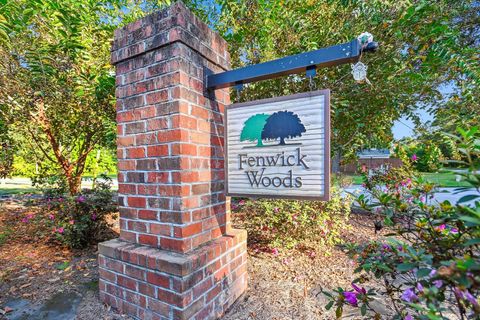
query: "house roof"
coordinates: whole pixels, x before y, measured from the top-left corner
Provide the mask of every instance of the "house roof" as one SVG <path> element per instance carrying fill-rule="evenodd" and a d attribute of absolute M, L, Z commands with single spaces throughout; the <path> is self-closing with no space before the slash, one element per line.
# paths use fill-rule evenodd
<path fill-rule="evenodd" d="M 369 159 L 373 158 L 382 159 L 386 159 L 390 158 L 390 150 L 388 149 L 368 149 L 357 152 L 357 155 L 359 159 Z"/>

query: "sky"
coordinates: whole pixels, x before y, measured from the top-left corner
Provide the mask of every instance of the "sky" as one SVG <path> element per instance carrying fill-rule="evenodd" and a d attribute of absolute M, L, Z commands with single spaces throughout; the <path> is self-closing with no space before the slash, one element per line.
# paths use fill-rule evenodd
<path fill-rule="evenodd" d="M 414 133 L 414 128 L 415 126 L 412 120 L 407 119 L 406 117 L 403 117 L 398 120 L 394 122 L 394 125 L 392 129 L 394 139 L 398 140 L 407 137 L 412 137 Z M 419 109 L 415 112 L 420 118 L 423 123 L 433 120 L 433 116 L 424 110 Z"/>
<path fill-rule="evenodd" d="M 393 135 L 396 140 L 406 137 L 412 137 L 414 133 L 414 129 L 415 125 L 414 125 L 413 121 L 406 119 L 406 117 L 403 117 L 398 120 L 394 122 L 394 125 L 392 129 Z M 448 99 L 451 94 L 455 91 L 454 84 L 448 83 L 438 88 L 443 95 L 444 99 Z M 420 117 L 422 123 L 429 121 L 433 121 L 434 117 L 426 111 L 422 109 L 418 108 L 416 113 Z"/>

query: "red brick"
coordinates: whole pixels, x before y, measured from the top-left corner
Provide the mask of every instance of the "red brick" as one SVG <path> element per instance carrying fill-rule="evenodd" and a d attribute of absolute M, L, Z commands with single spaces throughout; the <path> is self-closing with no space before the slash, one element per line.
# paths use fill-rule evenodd
<path fill-rule="evenodd" d="M 107 270 L 103 269 L 99 269 L 99 272 L 100 278 L 108 281 L 112 283 L 116 283 L 116 275 L 113 273 Z"/>
<path fill-rule="evenodd" d="M 174 235 L 176 238 L 180 238 L 189 237 L 191 236 L 202 232 L 202 222 L 198 222 L 198 223 L 191 224 L 186 226 L 178 227 L 174 227 Z"/>
<path fill-rule="evenodd" d="M 119 183 L 118 188 L 118 192 L 124 194 L 136 194 L 136 185 L 134 184 L 127 184 Z"/>
<path fill-rule="evenodd" d="M 140 120 L 145 119 L 149 119 L 154 117 L 156 113 L 156 107 L 152 105 L 146 107 L 137 109 L 134 111 L 134 115 L 135 119 L 139 119 Z M 147 123 L 147 128 L 148 126 L 148 121 Z"/>
<path fill-rule="evenodd" d="M 196 130 L 197 128 L 197 119 L 184 115 L 173 115 L 171 118 L 173 128 L 182 128 Z"/>
<path fill-rule="evenodd" d="M 167 183 L 168 181 L 168 176 L 169 176 L 168 172 L 149 172 L 147 178 L 147 182 L 152 183 Z"/>
<path fill-rule="evenodd" d="M 188 132 L 182 130 L 176 129 L 172 130 L 163 131 L 159 132 L 157 136 L 157 141 L 160 142 L 165 142 L 184 141 L 188 141 Z"/>
<path fill-rule="evenodd" d="M 158 245 L 158 240 L 157 236 L 145 234 L 139 234 L 138 236 L 138 240 L 140 244 L 142 244 L 157 247 Z"/>
<path fill-rule="evenodd" d="M 135 161 L 133 160 L 119 160 L 118 163 L 118 169 L 121 170 L 134 170 L 135 168 Z"/>
<path fill-rule="evenodd" d="M 158 288 L 157 291 L 157 296 L 158 300 L 162 301 L 171 305 L 173 305 L 179 307 L 184 307 L 188 305 L 191 301 L 191 296 L 190 292 L 183 294 L 178 294 Z"/>
<path fill-rule="evenodd" d="M 160 103 L 160 102 L 168 100 L 168 92 L 167 90 L 163 90 L 161 91 L 157 91 L 146 95 L 145 98 L 147 104 L 153 104 Z"/>
<path fill-rule="evenodd" d="M 167 118 L 157 118 L 155 119 L 151 119 L 147 120 L 147 130 L 150 131 L 154 131 L 158 130 L 167 129 L 168 127 L 168 122 Z"/>
<path fill-rule="evenodd" d="M 213 289 L 208 292 L 206 296 L 205 301 L 207 303 L 211 301 L 217 297 L 220 293 L 222 289 L 222 283 L 218 283 Z"/>
<path fill-rule="evenodd" d="M 146 206 L 146 199 L 143 197 L 133 197 L 129 196 L 127 202 L 128 200 L 128 205 L 131 207 L 141 208 L 145 208 Z"/>
<path fill-rule="evenodd" d="M 157 211 L 151 210 L 139 210 L 138 213 L 138 217 L 139 219 L 150 220 L 157 220 Z"/>
<path fill-rule="evenodd" d="M 140 195 L 157 195 L 158 193 L 157 186 L 155 185 L 138 185 L 137 188 L 138 188 L 138 192 L 136 192 Z"/>
<path fill-rule="evenodd" d="M 128 278 L 120 275 L 118 275 L 117 278 L 117 284 L 128 289 L 132 290 L 136 290 L 136 285 L 137 283 L 138 282 L 133 279 Z"/>
<path fill-rule="evenodd" d="M 168 145 L 159 145 L 155 146 L 149 146 L 147 149 L 147 154 L 149 157 L 166 156 L 169 154 Z"/>
<path fill-rule="evenodd" d="M 156 291 L 154 286 L 141 282 L 139 282 L 138 287 L 138 289 L 141 294 L 146 295 L 151 297 L 155 297 Z"/>
<path fill-rule="evenodd" d="M 128 229 L 137 232 L 146 232 L 147 230 L 146 224 L 145 222 L 135 221 L 128 221 Z"/>
<path fill-rule="evenodd" d="M 148 272 L 147 275 L 147 282 L 156 286 L 158 286 L 169 289 L 168 288 L 170 287 L 170 282 L 169 277 L 166 276 L 158 273 L 152 272 Z"/>
<path fill-rule="evenodd" d="M 169 238 L 162 237 L 160 240 L 160 247 L 167 250 L 171 250 L 181 252 L 186 252 L 190 250 L 191 248 L 191 241 L 188 239 L 180 240 Z"/>
<path fill-rule="evenodd" d="M 145 271 L 139 268 L 129 265 L 125 265 L 125 274 L 130 277 L 141 280 L 145 280 Z"/>
<path fill-rule="evenodd" d="M 145 156 L 145 149 L 142 147 L 138 147 L 136 148 L 131 148 L 127 149 L 127 157 L 130 158 L 144 158 Z"/>
<path fill-rule="evenodd" d="M 213 284 L 213 281 L 211 277 L 209 277 L 200 283 L 194 286 L 193 289 L 193 298 L 194 300 L 201 296 L 211 288 L 212 288 Z"/>
<path fill-rule="evenodd" d="M 193 156 L 197 155 L 197 146 L 194 144 L 172 144 L 171 149 L 172 147 L 172 151 L 171 151 L 173 156 L 178 155 L 193 155 Z"/>
<path fill-rule="evenodd" d="M 136 242 L 136 238 L 137 234 L 132 232 L 131 232 L 121 229 L 120 232 L 120 238 L 126 241 L 132 242 Z"/>
<path fill-rule="evenodd" d="M 134 146 L 135 144 L 135 137 L 133 136 L 125 136 L 123 137 L 118 137 L 117 140 L 117 147 L 125 147 Z"/>
<path fill-rule="evenodd" d="M 150 233 L 157 235 L 171 236 L 170 235 L 171 231 L 171 225 L 169 224 L 158 224 L 150 223 Z"/>

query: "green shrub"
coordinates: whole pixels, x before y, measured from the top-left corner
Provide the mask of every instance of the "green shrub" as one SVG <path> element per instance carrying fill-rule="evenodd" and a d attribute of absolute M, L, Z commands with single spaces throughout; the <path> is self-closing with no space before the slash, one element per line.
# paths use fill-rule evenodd
<path fill-rule="evenodd" d="M 356 200 L 356 204 L 382 219 L 384 224 L 389 226 L 389 238 L 368 243 L 349 245 L 351 257 L 356 260 L 358 267 L 355 272 L 360 274 L 353 282 L 351 288 L 340 288 L 334 292 L 324 292 L 331 300 L 326 306 L 327 310 L 335 306 L 337 318 L 341 318 L 345 304 L 356 308 L 365 319 L 367 311 L 371 312 L 369 318 L 380 319 L 381 315 L 375 310 L 373 295 L 380 294 L 391 303 L 395 314 L 391 319 L 480 319 L 480 205 L 480 180 L 479 163 L 474 161 L 480 154 L 480 136 L 478 127 L 467 130 L 459 130 L 461 136 L 456 139 L 460 150 L 468 161 L 463 164 L 470 168 L 469 172 L 460 174 L 471 184 L 471 188 L 462 188 L 457 190 L 468 191 L 468 195 L 463 195 L 455 205 L 447 201 L 435 204 L 431 199 L 435 190 L 432 185 L 415 178 L 414 173 L 407 179 L 396 172 L 378 173 L 364 177 L 366 191 L 370 196 L 360 195 Z M 367 280 L 375 280 L 374 288 L 368 290 L 362 286 Z"/>
<path fill-rule="evenodd" d="M 276 200 L 263 199 L 259 200 L 236 200 L 232 202 L 233 218 L 235 222 L 239 224 L 248 231 L 250 243 L 259 244 L 275 248 L 292 248 L 303 242 L 313 240 L 325 245 L 332 245 L 340 241 L 340 231 L 346 228 L 350 210 L 350 203 L 349 196 L 342 198 L 339 191 L 334 190 L 330 201 L 326 202 L 314 201 Z"/>
<path fill-rule="evenodd" d="M 57 196 L 53 198 L 48 198 L 43 208 L 47 225 L 49 226 L 53 237 L 70 247 L 75 248 L 81 248 L 93 243 L 103 240 L 108 231 L 113 226 L 108 222 L 108 218 L 117 211 L 117 206 L 114 200 L 114 195 L 108 183 L 98 183 L 94 189 L 90 190 L 85 190 L 73 197 L 69 196 Z"/>

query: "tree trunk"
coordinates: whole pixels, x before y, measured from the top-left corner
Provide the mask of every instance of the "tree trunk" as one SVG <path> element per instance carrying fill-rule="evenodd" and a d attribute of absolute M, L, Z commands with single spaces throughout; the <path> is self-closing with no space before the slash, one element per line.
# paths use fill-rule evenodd
<path fill-rule="evenodd" d="M 338 173 L 340 172 L 340 168 L 341 152 L 338 148 L 335 152 L 332 163 L 332 173 Z"/>
<path fill-rule="evenodd" d="M 285 138 L 284 137 L 280 137 L 280 141 L 279 145 L 285 145 Z"/>
<path fill-rule="evenodd" d="M 257 146 L 260 146 L 258 147 L 263 146 L 263 143 L 261 139 L 257 139 Z"/>
<path fill-rule="evenodd" d="M 67 180 L 69 192 L 72 196 L 80 192 L 81 190 L 81 175 L 76 176 L 72 175 L 73 176 L 67 176 Z"/>

